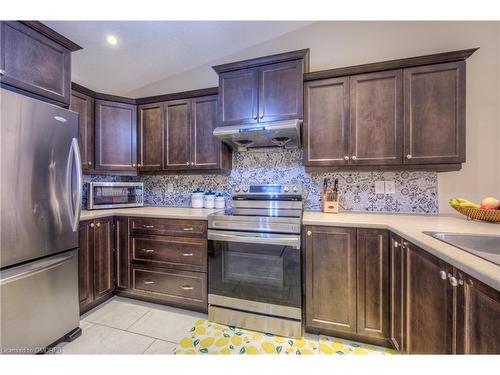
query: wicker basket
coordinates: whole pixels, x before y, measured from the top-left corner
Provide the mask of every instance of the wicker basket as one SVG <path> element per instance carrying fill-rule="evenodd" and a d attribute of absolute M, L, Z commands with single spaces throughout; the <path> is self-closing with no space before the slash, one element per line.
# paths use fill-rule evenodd
<path fill-rule="evenodd" d="M 457 211 L 466 216 L 471 220 L 473 219 L 491 222 L 500 223 L 500 210 L 484 210 L 476 208 L 456 207 L 452 207 Z"/>

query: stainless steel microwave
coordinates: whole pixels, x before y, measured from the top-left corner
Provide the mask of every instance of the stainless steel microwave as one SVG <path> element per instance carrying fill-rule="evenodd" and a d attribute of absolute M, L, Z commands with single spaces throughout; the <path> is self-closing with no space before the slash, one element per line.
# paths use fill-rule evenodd
<path fill-rule="evenodd" d="M 143 206 L 143 202 L 144 192 L 143 183 L 119 182 L 88 182 L 87 199 L 87 209 L 94 209 L 123 208 L 130 207 L 138 207 Z"/>

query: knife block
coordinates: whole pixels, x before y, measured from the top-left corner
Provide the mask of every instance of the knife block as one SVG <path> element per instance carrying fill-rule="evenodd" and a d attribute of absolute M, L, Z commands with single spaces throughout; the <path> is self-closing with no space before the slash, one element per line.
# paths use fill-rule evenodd
<path fill-rule="evenodd" d="M 322 197 L 322 211 L 325 213 L 338 213 L 339 211 L 339 203 L 338 198 L 336 199 L 335 200 L 332 194 L 323 194 Z"/>

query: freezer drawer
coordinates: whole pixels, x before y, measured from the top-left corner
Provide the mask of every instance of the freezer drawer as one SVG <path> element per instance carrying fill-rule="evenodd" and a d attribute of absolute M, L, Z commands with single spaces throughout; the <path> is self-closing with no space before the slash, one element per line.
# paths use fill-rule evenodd
<path fill-rule="evenodd" d="M 0 294 L 1 298 L 0 313 L 1 324 L 0 341 L 0 352 L 5 353 L 31 353 L 43 348 L 64 336 L 69 332 L 78 327 L 79 323 L 78 282 L 78 250 L 73 250 L 34 262 L 29 263 L 0 272 Z"/>

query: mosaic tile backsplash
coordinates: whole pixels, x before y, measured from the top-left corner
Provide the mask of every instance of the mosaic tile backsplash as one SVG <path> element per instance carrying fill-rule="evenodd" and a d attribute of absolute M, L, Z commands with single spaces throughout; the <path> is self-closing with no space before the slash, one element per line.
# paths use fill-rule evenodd
<path fill-rule="evenodd" d="M 290 184 L 301 184 L 304 188 L 304 209 L 321 210 L 321 193 L 324 177 L 332 181 L 338 177 L 341 209 L 345 211 L 370 212 L 388 212 L 438 214 L 438 181 L 436 172 L 391 171 L 387 172 L 348 172 L 306 173 L 302 161 L 302 150 L 267 150 L 269 151 L 233 153 L 233 168 L 230 176 L 210 175 L 147 175 L 135 177 L 101 176 L 84 176 L 84 181 L 143 181 L 145 188 L 145 205 L 190 207 L 190 192 L 198 187 L 223 192 L 226 196 L 227 205 L 230 206 L 230 196 L 234 186 L 242 184 L 262 184 L 267 183 Z M 375 194 L 374 183 L 378 180 L 395 180 L 396 194 Z M 167 192 L 168 183 L 173 184 L 173 192 Z"/>

